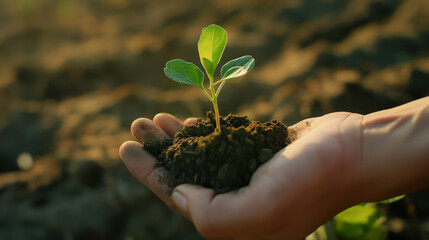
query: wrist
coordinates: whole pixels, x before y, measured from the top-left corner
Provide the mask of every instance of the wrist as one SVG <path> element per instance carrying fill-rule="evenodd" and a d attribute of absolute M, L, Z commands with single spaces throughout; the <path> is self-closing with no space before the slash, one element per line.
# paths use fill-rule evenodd
<path fill-rule="evenodd" d="M 382 200 L 399 195 L 429 187 L 428 185 L 429 177 L 427 169 L 429 169 L 429 141 L 427 137 L 429 134 L 429 98 L 425 98 L 395 108 L 366 115 L 363 119 L 362 124 L 362 184 L 363 199 L 368 202 Z"/>

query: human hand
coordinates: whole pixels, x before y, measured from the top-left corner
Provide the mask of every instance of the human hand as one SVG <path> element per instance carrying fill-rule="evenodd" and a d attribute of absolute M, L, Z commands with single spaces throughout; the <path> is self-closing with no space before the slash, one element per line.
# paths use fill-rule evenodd
<path fill-rule="evenodd" d="M 291 127 L 296 131 L 296 140 L 259 168 L 254 174 L 249 185 L 237 191 L 214 196 L 214 190 L 194 185 L 186 184 L 176 187 L 171 196 L 167 185 L 158 181 L 163 168 L 154 169 L 156 159 L 141 148 L 138 142 L 125 142 L 120 149 L 120 156 L 133 174 L 164 201 L 171 208 L 177 211 L 192 221 L 201 235 L 207 238 L 218 238 L 229 237 L 237 239 L 301 239 L 342 210 L 361 201 L 363 194 L 359 182 L 362 174 L 360 170 L 361 150 L 361 125 L 362 115 L 347 113 L 333 113 L 322 117 L 305 120 Z M 185 124 L 192 124 L 196 119 L 187 119 L 184 124 L 170 114 L 158 114 L 153 121 L 146 119 L 138 119 L 132 125 L 132 133 L 142 144 L 145 139 L 154 137 L 160 139 L 171 137 Z"/>

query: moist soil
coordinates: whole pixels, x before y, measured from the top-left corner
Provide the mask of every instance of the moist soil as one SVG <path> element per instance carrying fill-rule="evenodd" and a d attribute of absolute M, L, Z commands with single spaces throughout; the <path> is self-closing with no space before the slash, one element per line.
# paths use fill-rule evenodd
<path fill-rule="evenodd" d="M 262 123 L 255 121 L 250 121 L 247 116 L 229 115 L 221 119 L 221 132 L 215 130 L 216 124 L 214 113 L 208 112 L 206 120 L 199 119 L 195 125 L 186 126 L 176 134 L 174 138 L 161 141 L 150 139 L 145 141 L 143 148 L 158 158 L 157 166 L 166 169 L 167 173 L 161 180 L 167 183 L 171 189 L 182 183 L 191 183 L 214 189 L 216 194 L 228 192 L 248 185 L 252 175 L 258 167 L 272 158 L 274 154 L 285 147 L 291 142 L 287 126 L 279 121 L 274 120 L 270 122 Z"/>

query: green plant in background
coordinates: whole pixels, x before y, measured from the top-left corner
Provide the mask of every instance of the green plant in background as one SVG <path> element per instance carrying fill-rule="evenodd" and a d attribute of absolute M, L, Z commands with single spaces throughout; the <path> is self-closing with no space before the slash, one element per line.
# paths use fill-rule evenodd
<path fill-rule="evenodd" d="M 307 240 L 384 240 L 387 236 L 387 228 L 383 224 L 386 218 L 385 218 L 376 204 L 364 204 L 360 205 L 357 205 L 347 209 L 337 215 L 327 223 L 320 227 L 314 232 L 305 239 Z"/>
<path fill-rule="evenodd" d="M 387 235 L 387 228 L 383 225 L 385 218 L 381 213 L 379 208 L 374 204 L 366 204 L 362 205 L 358 205 L 345 210 L 339 214 L 334 218 L 335 222 L 335 231 L 338 239 L 351 240 L 381 240 L 386 239 Z"/>
<path fill-rule="evenodd" d="M 386 240 L 388 231 L 384 223 L 386 218 L 380 210 L 378 204 L 389 204 L 400 200 L 406 196 L 402 195 L 374 203 L 361 204 L 349 208 L 340 213 L 327 223 L 320 227 L 305 239 L 308 240 Z"/>
<path fill-rule="evenodd" d="M 251 71 L 254 67 L 255 61 L 253 57 L 248 55 L 232 60 L 222 66 L 220 73 L 222 78 L 217 81 L 214 81 L 214 74 L 224 51 L 227 41 L 227 33 L 222 27 L 212 24 L 202 30 L 198 45 L 198 49 L 201 63 L 205 69 L 209 81 L 208 92 L 204 86 L 204 73 L 194 64 L 178 59 L 172 60 L 166 63 L 166 67 L 164 69 L 165 74 L 170 78 L 180 83 L 193 85 L 200 88 L 210 100 L 213 104 L 216 120 L 216 129 L 220 132 L 220 119 L 217 101 L 220 92 L 226 82 L 230 80 L 235 79 L 244 75 Z"/>

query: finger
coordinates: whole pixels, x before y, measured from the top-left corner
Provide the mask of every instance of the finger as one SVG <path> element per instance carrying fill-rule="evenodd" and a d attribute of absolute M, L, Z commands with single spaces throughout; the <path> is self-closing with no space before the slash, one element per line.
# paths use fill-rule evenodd
<path fill-rule="evenodd" d="M 156 161 L 152 156 L 145 154 L 142 148 L 141 144 L 134 141 L 127 141 L 120 146 L 119 153 L 120 157 L 130 171 L 137 179 L 146 184 L 147 182 L 147 177 L 154 168 Z"/>
<path fill-rule="evenodd" d="M 142 145 L 134 141 L 129 141 L 122 144 L 119 150 L 120 157 L 126 166 L 129 170 L 137 179 L 143 183 L 163 201 L 171 208 L 175 210 L 175 206 L 171 198 L 170 193 L 170 189 L 165 183 L 161 183 L 160 180 L 166 175 L 165 171 L 161 168 L 155 168 L 156 163 L 156 159 L 151 155 L 142 149 Z"/>
<path fill-rule="evenodd" d="M 184 121 L 184 124 L 187 125 L 192 125 L 196 124 L 197 120 L 199 119 L 197 118 L 191 117 L 193 118 L 189 118 Z"/>
<path fill-rule="evenodd" d="M 222 238 L 218 235 L 214 235 L 217 233 L 210 227 L 212 226 L 209 222 L 207 215 L 203 216 L 197 213 L 200 211 L 206 213 L 209 206 L 213 198 L 214 194 L 213 190 L 196 185 L 186 184 L 182 184 L 175 188 L 173 192 L 173 200 L 175 204 L 178 208 L 180 213 L 193 221 L 194 224 L 200 234 L 205 238 Z"/>
<path fill-rule="evenodd" d="M 305 119 L 292 126 L 289 128 L 290 132 L 290 139 L 293 141 L 303 136 L 311 130 L 317 127 L 321 124 L 330 120 L 338 118 L 343 118 L 346 112 L 334 112 L 336 113 L 331 113 L 324 115 L 320 117 L 317 117 Z"/>
<path fill-rule="evenodd" d="M 165 113 L 160 113 L 156 115 L 155 115 L 153 119 L 153 122 L 166 132 L 170 137 L 174 137 L 174 134 L 178 131 L 183 128 L 184 125 L 183 122 L 178 119 L 172 115 Z"/>
<path fill-rule="evenodd" d="M 255 231 L 265 231 L 265 228 L 273 226 L 264 226 L 260 224 L 266 221 L 265 215 L 271 211 L 270 206 L 271 200 L 260 196 L 267 196 L 265 192 L 258 191 L 254 191 L 249 187 L 243 188 L 237 192 L 226 193 L 214 196 L 214 190 L 188 184 L 184 184 L 179 186 L 175 189 L 173 194 L 177 193 L 182 195 L 184 200 L 186 198 L 186 203 L 181 202 L 174 199 L 176 205 L 191 218 L 195 226 L 201 235 L 206 238 L 221 238 L 248 234 L 249 228 Z"/>
<path fill-rule="evenodd" d="M 161 140 L 165 139 L 169 137 L 162 129 L 151 120 L 146 118 L 139 118 L 134 121 L 131 126 L 131 131 L 133 135 L 134 136 L 142 143 L 143 143 L 145 139 L 153 138 L 156 139 Z"/>
<path fill-rule="evenodd" d="M 310 131 L 312 127 L 312 123 L 313 123 L 319 118 L 309 118 L 301 121 L 288 128 L 289 133 L 291 141 L 295 141 L 297 139 L 301 137 Z"/>
<path fill-rule="evenodd" d="M 164 168 L 156 168 L 148 175 L 147 180 L 147 185 L 149 189 L 153 192 L 171 209 L 177 212 L 177 208 L 172 199 L 170 187 L 165 183 L 162 182 L 166 177 L 168 173 L 166 172 Z"/>
<path fill-rule="evenodd" d="M 304 133 L 308 132 L 309 129 L 314 128 L 323 123 L 330 120 L 338 118 L 343 118 L 345 113 L 346 114 L 349 112 L 336 112 L 332 113 L 326 114 L 325 115 L 318 117 L 311 118 L 305 119 L 290 127 L 292 128 L 299 132 Z"/>
<path fill-rule="evenodd" d="M 188 198 L 180 190 L 180 188 L 176 187 L 173 191 L 172 198 L 174 202 L 177 207 L 178 212 L 180 213 L 187 218 L 192 221 L 191 215 L 189 211 L 188 204 Z M 197 196 L 200 195 L 207 195 L 207 199 L 212 200 L 214 193 L 215 192 L 211 189 L 205 188 L 199 185 L 187 184 L 178 185 L 186 188 L 189 185 L 192 190 L 194 188 L 198 191 L 194 192 L 193 198 L 199 199 L 198 201 L 205 199 L 206 199 L 204 196 L 202 197 Z"/>
<path fill-rule="evenodd" d="M 315 118 L 313 122 L 311 124 L 312 128 L 315 128 L 322 124 L 323 124 L 335 119 L 344 119 L 344 116 L 350 114 L 349 112 L 332 112 L 334 113 L 329 113 L 324 115 L 320 117 Z"/>

